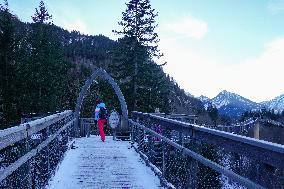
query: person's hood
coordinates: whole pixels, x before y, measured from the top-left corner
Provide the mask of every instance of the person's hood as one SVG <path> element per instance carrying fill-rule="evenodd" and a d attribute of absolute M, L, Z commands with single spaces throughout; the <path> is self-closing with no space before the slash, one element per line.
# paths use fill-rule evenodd
<path fill-rule="evenodd" d="M 100 108 L 106 108 L 105 103 L 101 102 L 103 103 L 98 104 L 97 107 Z"/>

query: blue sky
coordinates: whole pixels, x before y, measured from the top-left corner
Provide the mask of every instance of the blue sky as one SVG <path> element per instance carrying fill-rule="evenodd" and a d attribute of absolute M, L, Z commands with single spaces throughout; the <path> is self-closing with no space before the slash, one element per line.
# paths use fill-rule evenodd
<path fill-rule="evenodd" d="M 193 95 L 198 96 L 202 94 L 211 97 L 216 96 L 220 91 L 225 89 L 239 94 L 254 101 L 258 102 L 271 99 L 284 93 L 284 60 L 284 0 L 167 0 L 152 0 L 151 5 L 160 13 L 156 20 L 159 25 L 157 29 L 160 40 L 160 48 L 165 55 L 160 61 L 167 61 L 168 63 L 164 70 L 177 80 L 180 86 Z M 117 23 L 121 18 L 121 12 L 126 9 L 125 0 L 44 0 L 46 5 L 53 18 L 54 24 L 58 25 L 69 30 L 78 30 L 84 33 L 92 35 L 102 34 L 116 40 L 111 30 L 120 28 Z M 30 22 L 35 9 L 39 4 L 39 0 L 9 0 L 11 10 L 23 21 Z"/>

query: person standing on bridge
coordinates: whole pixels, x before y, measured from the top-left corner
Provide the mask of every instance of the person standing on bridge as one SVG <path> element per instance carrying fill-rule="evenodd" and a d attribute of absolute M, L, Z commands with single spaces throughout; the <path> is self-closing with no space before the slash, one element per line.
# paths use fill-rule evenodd
<path fill-rule="evenodd" d="M 107 111 L 106 106 L 102 99 L 100 99 L 97 101 L 97 105 L 95 111 L 95 120 L 97 123 L 99 131 L 100 136 L 102 141 L 104 142 L 105 140 L 104 125 L 106 124 L 107 120 Z"/>

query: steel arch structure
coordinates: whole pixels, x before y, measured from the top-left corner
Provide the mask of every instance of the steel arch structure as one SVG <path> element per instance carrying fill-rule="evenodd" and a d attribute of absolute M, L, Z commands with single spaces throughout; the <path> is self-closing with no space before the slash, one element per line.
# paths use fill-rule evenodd
<path fill-rule="evenodd" d="M 84 86 L 83 86 L 77 99 L 74 115 L 75 117 L 75 127 L 77 138 L 79 135 L 79 120 L 81 108 L 84 98 L 88 90 L 98 77 L 99 77 L 105 80 L 111 85 L 115 92 L 119 100 L 122 113 L 121 124 L 121 125 L 118 129 L 122 131 L 126 131 L 129 129 L 128 124 L 128 114 L 127 105 L 125 101 L 125 99 L 118 85 L 115 81 L 104 69 L 100 68 L 96 70 L 95 70 L 91 76 L 86 81 Z"/>

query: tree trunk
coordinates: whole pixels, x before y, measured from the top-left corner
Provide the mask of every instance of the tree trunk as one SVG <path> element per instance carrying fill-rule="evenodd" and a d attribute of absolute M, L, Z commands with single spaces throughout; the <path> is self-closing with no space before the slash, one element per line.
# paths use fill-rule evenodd
<path fill-rule="evenodd" d="M 138 28 L 137 30 L 138 25 L 137 20 L 138 19 L 137 16 L 137 3 L 139 2 L 136 2 L 135 7 L 135 40 L 133 49 L 134 51 L 133 50 L 134 56 L 134 69 L 133 86 L 133 101 L 134 99 L 133 106 L 133 111 L 136 111 L 137 107 L 137 81 L 138 67 L 137 58 L 135 54 L 136 46 L 136 42 L 137 44 L 136 39 L 138 42 L 137 34 Z"/>
<path fill-rule="evenodd" d="M 137 78 L 138 70 L 138 66 L 136 58 L 135 59 L 134 66 L 134 70 L 133 85 L 133 98 L 134 102 L 133 103 L 133 111 L 136 111 L 137 107 Z"/>

